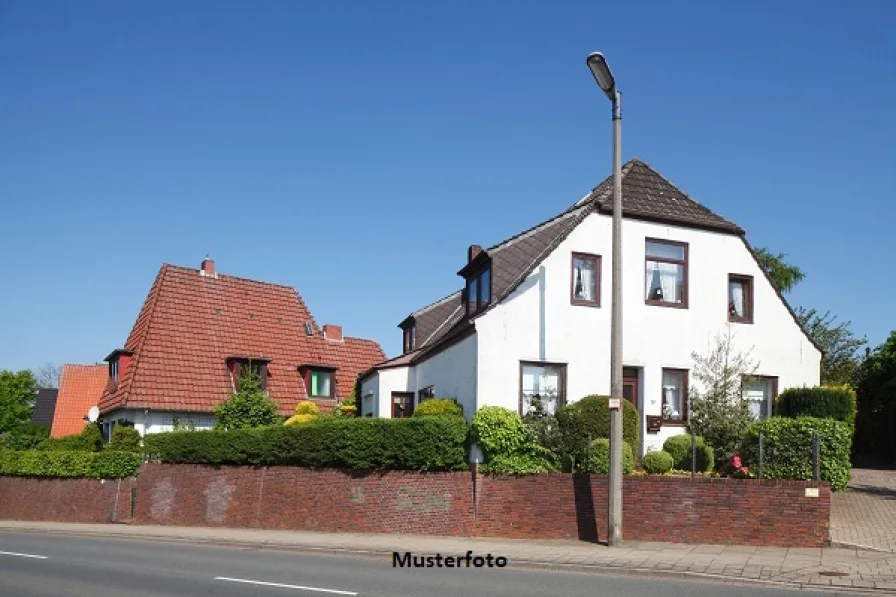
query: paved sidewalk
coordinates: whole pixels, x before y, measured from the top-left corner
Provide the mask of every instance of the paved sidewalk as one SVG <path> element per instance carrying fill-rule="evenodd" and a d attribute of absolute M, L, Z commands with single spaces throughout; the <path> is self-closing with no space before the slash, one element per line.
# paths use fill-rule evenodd
<path fill-rule="evenodd" d="M 832 542 L 838 545 L 853 546 L 896 553 L 896 470 L 853 469 L 851 481 L 847 491 L 832 494 L 831 513 L 831 534 Z"/>
<path fill-rule="evenodd" d="M 775 583 L 814 588 L 845 587 L 896 593 L 896 554 L 841 548 L 804 548 L 796 549 L 653 543 L 626 543 L 621 547 L 613 548 L 576 541 L 530 541 L 498 539 L 369 534 L 342 534 L 244 529 L 0 521 L 0 530 L 91 535 L 247 546 L 251 547 L 375 555 L 409 551 L 419 554 L 464 554 L 467 550 L 507 557 L 511 566 L 562 567 L 613 570 L 623 573 L 656 573 L 717 578 L 722 580 Z"/>

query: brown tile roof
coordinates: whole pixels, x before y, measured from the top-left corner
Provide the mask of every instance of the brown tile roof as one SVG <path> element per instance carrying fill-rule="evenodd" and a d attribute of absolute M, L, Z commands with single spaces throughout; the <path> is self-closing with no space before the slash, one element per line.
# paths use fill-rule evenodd
<path fill-rule="evenodd" d="M 60 385 L 51 430 L 51 437 L 60 437 L 80 433 L 88 423 L 84 419 L 91 407 L 97 405 L 102 395 L 108 379 L 108 365 L 64 365 L 61 376 Z"/>
<path fill-rule="evenodd" d="M 336 396 L 343 399 L 353 391 L 355 380 L 360 373 L 386 357 L 377 342 L 347 337 L 341 342 L 326 339 L 295 288 L 224 275 L 203 276 L 198 270 L 165 264 L 161 268 L 125 345 L 134 355 L 118 386 L 111 385 L 99 406 L 104 413 L 120 407 L 209 412 L 232 393 L 232 386 L 226 362 L 229 357 L 240 355 L 268 359 L 268 392 L 279 404 L 281 414 L 290 414 L 299 400 L 308 399 L 298 366 L 312 364 L 336 367 Z M 305 323 L 311 325 L 312 335 L 306 335 Z M 322 400 L 320 405 L 324 411 L 331 405 Z"/>

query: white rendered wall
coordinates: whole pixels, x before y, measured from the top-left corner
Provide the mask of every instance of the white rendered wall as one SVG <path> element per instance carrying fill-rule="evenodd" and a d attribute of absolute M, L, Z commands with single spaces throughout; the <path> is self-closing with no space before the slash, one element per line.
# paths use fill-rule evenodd
<path fill-rule="evenodd" d="M 174 430 L 174 423 L 176 419 L 182 426 L 187 426 L 192 422 L 196 430 L 210 429 L 214 427 L 215 415 L 204 413 L 192 413 L 165 411 L 155 411 L 151 409 L 148 412 L 144 409 L 119 409 L 104 415 L 104 421 L 116 421 L 125 419 L 134 423 L 134 427 L 142 436 L 148 434 L 169 432 Z"/>

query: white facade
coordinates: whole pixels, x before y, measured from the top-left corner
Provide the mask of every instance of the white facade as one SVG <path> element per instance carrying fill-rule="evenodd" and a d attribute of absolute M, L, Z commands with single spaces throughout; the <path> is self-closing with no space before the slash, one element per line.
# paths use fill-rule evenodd
<path fill-rule="evenodd" d="M 642 452 L 659 448 L 668 436 L 683 432 L 683 427 L 664 425 L 660 433 L 645 433 L 645 415 L 662 415 L 663 368 L 693 370 L 692 353 L 707 354 L 716 336 L 731 330 L 736 351 L 748 352 L 760 375 L 777 378 L 777 392 L 793 386 L 813 386 L 819 383 L 821 354 L 799 327 L 739 236 L 625 218 L 623 224 L 623 363 L 637 371 L 638 389 L 637 405 L 642 416 Z M 457 397 L 469 419 L 477 407 L 494 404 L 517 411 L 520 403 L 521 361 L 566 364 L 566 395 L 568 403 L 590 394 L 610 394 L 611 216 L 592 212 L 559 244 L 509 296 L 474 320 L 476 334 L 415 366 L 384 370 L 364 380 L 364 390 L 374 392 L 378 407 L 373 416 L 390 416 L 389 404 L 392 391 L 417 391 L 433 384 L 436 395 Z M 687 243 L 687 309 L 645 304 L 646 291 L 645 246 L 647 238 Z M 572 305 L 572 252 L 601 255 L 600 307 Z M 752 277 L 753 323 L 728 323 L 728 275 L 738 274 Z"/>
<path fill-rule="evenodd" d="M 173 431 L 176 427 L 200 430 L 212 429 L 216 418 L 212 414 L 189 412 L 158 411 L 150 409 L 129 409 L 117 409 L 103 416 L 104 422 L 117 422 L 125 420 L 132 422 L 136 430 L 143 436 L 147 434 L 168 432 Z"/>

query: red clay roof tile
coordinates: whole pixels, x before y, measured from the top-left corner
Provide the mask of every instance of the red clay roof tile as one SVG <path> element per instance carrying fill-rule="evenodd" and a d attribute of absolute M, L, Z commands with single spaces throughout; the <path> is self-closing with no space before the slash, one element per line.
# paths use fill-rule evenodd
<path fill-rule="evenodd" d="M 107 365 L 73 365 L 69 364 L 63 366 L 56 406 L 51 429 L 51 437 L 61 437 L 80 433 L 88 423 L 84 419 L 91 407 L 98 404 L 103 394 L 109 375 Z"/>

